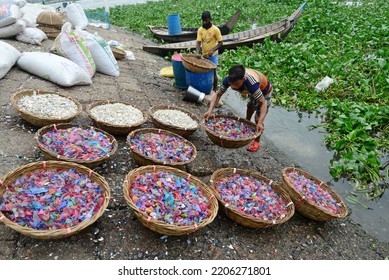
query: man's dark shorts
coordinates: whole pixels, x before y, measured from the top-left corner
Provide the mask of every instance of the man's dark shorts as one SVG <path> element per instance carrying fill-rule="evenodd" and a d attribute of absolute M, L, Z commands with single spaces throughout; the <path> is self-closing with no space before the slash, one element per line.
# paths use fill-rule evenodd
<path fill-rule="evenodd" d="M 250 95 L 249 100 L 247 104 L 247 108 L 254 108 L 255 111 L 258 116 L 260 115 L 260 107 L 257 101 Z M 267 113 L 271 104 L 271 98 L 273 93 L 273 89 L 271 89 L 271 90 L 268 94 L 264 95 L 265 98 L 267 102 Z"/>

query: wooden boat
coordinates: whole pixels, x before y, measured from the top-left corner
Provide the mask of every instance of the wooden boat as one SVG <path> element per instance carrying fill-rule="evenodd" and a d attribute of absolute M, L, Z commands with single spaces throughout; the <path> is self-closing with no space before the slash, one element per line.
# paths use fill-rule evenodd
<path fill-rule="evenodd" d="M 182 28 L 182 33 L 174 35 L 168 35 L 168 27 L 160 27 L 148 25 L 149 30 L 152 32 L 155 37 L 164 41 L 172 43 L 189 41 L 192 40 L 196 40 L 198 27 L 188 28 Z M 223 25 L 218 25 L 222 35 L 227 35 L 232 30 L 241 14 L 241 10 L 237 10 L 235 14 Z"/>
<path fill-rule="evenodd" d="M 250 47 L 254 44 L 263 43 L 266 38 L 269 38 L 273 41 L 279 42 L 286 38 L 286 37 L 294 27 L 301 15 L 306 5 L 305 1 L 301 6 L 288 17 L 277 22 L 264 26 L 253 29 L 231 34 L 225 35 L 223 37 L 223 45 L 219 50 L 220 54 L 223 50 L 230 49 L 234 49 L 240 46 L 246 46 Z M 190 51 L 194 51 L 196 48 L 196 39 L 191 41 L 161 45 L 144 45 L 143 50 L 157 55 L 164 56 L 168 55 L 171 52 L 180 52 L 181 50 Z"/>

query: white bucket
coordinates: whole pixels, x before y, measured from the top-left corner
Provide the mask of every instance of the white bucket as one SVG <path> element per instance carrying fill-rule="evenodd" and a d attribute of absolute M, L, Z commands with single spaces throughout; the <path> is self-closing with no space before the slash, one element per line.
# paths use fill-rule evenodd
<path fill-rule="evenodd" d="M 187 90 L 187 92 L 183 100 L 190 101 L 198 103 L 202 102 L 205 96 L 205 94 L 203 93 L 191 86 L 189 86 Z"/>

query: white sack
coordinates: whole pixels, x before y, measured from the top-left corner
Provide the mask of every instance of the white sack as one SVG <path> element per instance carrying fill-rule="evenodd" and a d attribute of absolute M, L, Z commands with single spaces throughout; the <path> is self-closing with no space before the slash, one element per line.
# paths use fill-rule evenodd
<path fill-rule="evenodd" d="M 57 84 L 61 86 L 67 87 L 75 85 L 90 85 L 92 82 L 90 76 L 79 66 L 75 63 L 68 59 L 57 55 L 45 52 L 24 52 L 17 62 L 18 66 L 25 71 Z"/>
<path fill-rule="evenodd" d="M 83 20 L 86 24 L 87 26 L 88 24 L 88 19 L 86 15 L 84 10 L 80 4 L 76 3 L 74 3 L 76 6 Z"/>
<path fill-rule="evenodd" d="M 13 4 L 19 6 L 19 8 L 21 8 L 25 6 L 26 5 L 26 1 L 24 0 L 0 0 L 0 4 Z"/>
<path fill-rule="evenodd" d="M 0 6 L 0 27 L 2 27 L 10 25 L 14 23 L 21 17 L 21 13 L 18 5 L 3 4 L 1 5 Z"/>
<path fill-rule="evenodd" d="M 51 6 L 47 5 L 35 4 L 31 4 L 27 3 L 24 7 L 20 9 L 23 14 L 23 15 L 20 19 L 25 21 L 26 23 L 26 27 L 35 27 L 37 26 L 36 21 L 37 18 L 40 13 L 46 11 L 56 12 L 55 8 Z"/>
<path fill-rule="evenodd" d="M 30 18 L 26 17 L 24 15 L 19 19 L 23 21 L 24 21 L 25 25 L 25 27 L 31 27 L 33 28 L 37 26 L 36 21 L 32 21 Z"/>
<path fill-rule="evenodd" d="M 67 17 L 69 21 L 75 29 L 78 29 L 85 30 L 88 24 L 88 20 L 82 8 L 79 4 L 75 3 L 73 3 L 68 5 L 67 4 L 66 9 Z"/>
<path fill-rule="evenodd" d="M 79 65 L 83 69 L 92 77 L 95 73 L 96 69 L 96 65 L 94 61 L 90 51 L 86 45 L 82 37 L 78 35 L 73 31 L 71 31 L 71 24 L 67 21 L 63 26 L 60 33 L 55 40 L 52 48 L 60 55 L 69 59 Z"/>
<path fill-rule="evenodd" d="M 89 49 L 96 65 L 96 71 L 108 75 L 116 77 L 120 75 L 119 67 L 117 62 L 107 41 L 106 41 L 101 37 L 97 35 L 89 33 L 89 32 L 81 30 L 74 31 L 81 37 L 83 38 L 86 45 Z"/>
<path fill-rule="evenodd" d="M 0 79 L 3 78 L 17 61 L 21 55 L 21 53 L 15 48 L 11 45 L 2 41 L 0 41 Z"/>
<path fill-rule="evenodd" d="M 15 23 L 4 27 L 0 27 L 0 38 L 8 38 L 16 36 L 16 35 L 21 33 L 25 28 L 25 22 L 19 19 Z"/>
<path fill-rule="evenodd" d="M 41 30 L 37 28 L 31 27 L 26 27 L 20 35 L 19 33 L 16 37 L 16 40 L 27 43 L 32 44 L 41 45 L 41 42 L 47 38 L 46 34 Z"/>

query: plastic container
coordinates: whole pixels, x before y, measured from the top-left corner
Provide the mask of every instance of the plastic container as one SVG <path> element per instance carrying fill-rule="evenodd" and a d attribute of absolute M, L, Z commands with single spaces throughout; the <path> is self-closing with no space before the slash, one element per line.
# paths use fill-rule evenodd
<path fill-rule="evenodd" d="M 172 63 L 174 76 L 175 82 L 175 86 L 178 88 L 183 89 L 187 89 L 188 87 L 186 80 L 186 76 L 185 69 L 182 62 L 181 55 L 181 54 L 177 53 L 179 54 L 174 54 L 172 57 Z"/>
<path fill-rule="evenodd" d="M 168 23 L 168 34 L 170 35 L 174 35 L 181 34 L 182 32 L 180 24 L 180 18 L 178 14 L 172 14 L 167 17 Z"/>
<path fill-rule="evenodd" d="M 194 73 L 185 69 L 186 79 L 186 85 L 191 86 L 207 95 L 210 93 L 213 87 L 214 79 L 214 70 L 208 71 L 210 72 L 200 73 Z"/>
<path fill-rule="evenodd" d="M 188 101 L 197 103 L 201 103 L 203 100 L 205 96 L 205 94 L 196 89 L 191 86 L 189 86 L 187 90 L 187 92 L 184 98 L 185 101 Z"/>
<path fill-rule="evenodd" d="M 329 85 L 333 83 L 334 81 L 333 79 L 327 76 L 319 82 L 315 87 L 315 88 L 318 92 L 325 91 L 329 86 Z"/>

